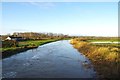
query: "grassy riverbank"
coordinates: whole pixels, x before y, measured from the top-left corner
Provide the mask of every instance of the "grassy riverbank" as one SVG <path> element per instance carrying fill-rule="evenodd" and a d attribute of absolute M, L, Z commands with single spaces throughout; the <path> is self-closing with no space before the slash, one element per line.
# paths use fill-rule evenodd
<path fill-rule="evenodd" d="M 33 40 L 25 41 L 21 41 L 17 43 L 17 46 L 13 47 L 7 47 L 1 48 L 2 54 L 2 58 L 5 58 L 17 53 L 25 51 L 31 49 L 36 48 L 41 45 L 52 42 L 60 40 L 61 39 L 48 39 L 44 40 Z M 8 43 L 8 45 L 9 45 L 9 44 Z"/>
<path fill-rule="evenodd" d="M 71 41 L 71 45 L 72 43 L 75 48 L 76 48 L 87 57 L 90 59 L 99 75 L 100 78 L 119 78 L 119 69 L 118 69 L 120 66 L 120 56 L 119 54 L 120 50 L 118 49 L 120 46 L 119 44 L 111 44 L 113 43 L 109 44 L 96 44 L 90 43 L 90 39 L 88 42 L 86 39 L 75 38 L 77 39 L 72 39 Z"/>

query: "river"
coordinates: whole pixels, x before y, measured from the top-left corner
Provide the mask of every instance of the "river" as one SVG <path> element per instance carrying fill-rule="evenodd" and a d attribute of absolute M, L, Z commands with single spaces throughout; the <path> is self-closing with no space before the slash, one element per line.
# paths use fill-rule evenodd
<path fill-rule="evenodd" d="M 62 41 L 58 41 L 50 43 L 40 46 L 36 49 L 34 49 L 23 52 L 20 53 L 4 59 L 2 61 L 2 77 L 5 78 L 94 78 L 96 77 L 96 73 L 90 61 L 83 55 L 74 48 L 72 46 L 69 42 L 69 40 L 60 40 Z"/>

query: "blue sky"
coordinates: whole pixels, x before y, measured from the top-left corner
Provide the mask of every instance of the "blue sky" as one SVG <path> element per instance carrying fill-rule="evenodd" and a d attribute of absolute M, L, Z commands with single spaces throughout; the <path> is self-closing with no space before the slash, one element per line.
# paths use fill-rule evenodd
<path fill-rule="evenodd" d="M 118 34 L 118 3 L 116 2 L 52 2 L 47 3 L 45 2 L 3 2 L 2 5 L 2 31 L 0 34 L 4 34 L 16 32 L 47 32 L 60 33 L 72 35 L 80 35 L 99 36 L 117 36 Z"/>

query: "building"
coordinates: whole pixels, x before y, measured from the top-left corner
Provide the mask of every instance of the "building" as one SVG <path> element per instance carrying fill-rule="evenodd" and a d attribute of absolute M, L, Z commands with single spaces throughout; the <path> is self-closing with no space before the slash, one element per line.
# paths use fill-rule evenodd
<path fill-rule="evenodd" d="M 19 41 L 24 40 L 22 39 L 24 38 L 20 37 L 9 36 L 4 40 L 12 40 Z"/>

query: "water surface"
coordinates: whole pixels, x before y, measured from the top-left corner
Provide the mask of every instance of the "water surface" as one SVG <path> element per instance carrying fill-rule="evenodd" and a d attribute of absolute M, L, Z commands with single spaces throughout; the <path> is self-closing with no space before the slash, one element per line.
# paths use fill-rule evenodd
<path fill-rule="evenodd" d="M 2 63 L 2 67 L 3 71 L 2 74 L 3 78 L 92 78 L 96 76 L 96 72 L 94 70 L 92 65 L 87 65 L 91 63 L 90 62 L 85 56 L 80 53 L 75 49 L 72 46 L 69 42 L 68 40 L 61 40 L 63 41 L 59 41 L 50 43 L 40 46 L 36 49 L 29 50 L 12 56 L 8 58 L 3 59 Z"/>

